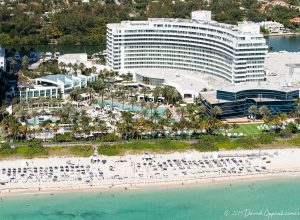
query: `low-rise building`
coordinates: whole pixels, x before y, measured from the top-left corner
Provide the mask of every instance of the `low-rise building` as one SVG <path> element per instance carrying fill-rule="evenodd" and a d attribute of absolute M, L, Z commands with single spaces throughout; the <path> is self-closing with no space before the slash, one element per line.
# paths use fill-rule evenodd
<path fill-rule="evenodd" d="M 273 6 L 273 7 L 278 6 L 284 7 L 288 8 L 292 6 L 286 2 L 282 0 L 274 0 L 269 3 L 269 4 Z"/>
<path fill-rule="evenodd" d="M 88 82 L 94 81 L 98 78 L 98 74 L 92 74 L 89 76 L 79 74 L 75 75 L 65 75 L 59 74 L 57 75 L 49 75 L 35 79 L 35 83 L 33 86 L 29 87 L 20 88 L 19 95 L 20 99 L 26 99 L 43 97 L 48 98 L 57 98 L 75 88 L 81 88 L 86 87 Z"/>
<path fill-rule="evenodd" d="M 279 23 L 280 22 L 270 21 L 263 21 L 265 22 L 260 22 L 260 26 L 265 28 L 268 32 L 272 34 L 273 33 L 282 33 L 286 32 L 286 30 L 283 24 Z"/>
<path fill-rule="evenodd" d="M 88 55 L 85 53 L 72 53 L 70 54 L 64 54 L 59 56 L 58 59 L 58 63 L 60 68 L 64 68 L 68 69 L 70 64 L 74 66 L 75 64 L 79 66 L 79 65 L 83 64 L 85 68 L 90 68 L 94 67 L 96 68 L 96 72 L 98 72 L 106 68 L 108 68 L 104 65 L 96 64 L 92 62 L 92 61 L 88 59 Z M 66 66 L 64 67 L 63 67 L 59 64 L 63 64 Z"/>
<path fill-rule="evenodd" d="M 58 57 L 58 63 L 70 64 L 75 65 L 73 64 L 78 64 L 82 63 L 82 64 L 86 65 L 88 61 L 87 54 L 85 53 L 74 53 L 70 54 L 64 54 Z"/>
<path fill-rule="evenodd" d="M 300 53 L 290 52 L 275 52 L 267 54 L 265 67 L 266 75 L 266 81 L 257 83 L 253 82 L 236 85 L 228 85 L 214 88 L 216 90 L 205 92 L 200 92 L 202 103 L 206 106 L 208 114 L 213 114 L 212 109 L 217 105 L 222 111 L 219 117 L 224 118 L 249 116 L 248 110 L 251 105 L 255 105 L 258 109 L 262 106 L 267 106 L 271 114 L 282 113 L 289 113 L 295 109 L 296 105 L 295 101 L 299 98 L 300 82 Z"/>
<path fill-rule="evenodd" d="M 291 23 L 300 23 L 300 17 L 296 17 L 289 20 Z"/>

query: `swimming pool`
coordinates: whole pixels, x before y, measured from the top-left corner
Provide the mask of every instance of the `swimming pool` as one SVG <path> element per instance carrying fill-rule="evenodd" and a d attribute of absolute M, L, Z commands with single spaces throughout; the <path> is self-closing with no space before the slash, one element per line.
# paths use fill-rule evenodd
<path fill-rule="evenodd" d="M 113 103 L 113 107 L 114 107 L 125 110 L 137 111 L 141 111 L 142 109 L 141 107 L 137 106 L 133 106 L 133 107 L 130 105 L 124 104 L 124 108 L 123 109 L 123 104 L 121 103 Z M 163 108 L 158 108 L 156 109 L 159 114 L 163 114 L 164 110 Z M 105 105 L 111 107 L 112 103 L 109 101 L 104 101 Z M 100 103 L 101 105 L 101 100 Z"/>
<path fill-rule="evenodd" d="M 49 116 L 42 116 L 38 117 L 35 118 L 31 119 L 30 118 L 27 122 L 27 125 L 34 126 L 34 125 L 38 125 L 43 122 L 46 121 L 50 120 L 51 121 L 54 123 L 57 122 L 57 119 L 53 117 Z"/>

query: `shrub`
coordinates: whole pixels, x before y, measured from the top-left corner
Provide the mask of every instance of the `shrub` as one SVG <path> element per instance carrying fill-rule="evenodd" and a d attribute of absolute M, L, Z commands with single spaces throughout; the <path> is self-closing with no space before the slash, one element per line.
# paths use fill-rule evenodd
<path fill-rule="evenodd" d="M 57 134 L 55 138 L 55 141 L 58 142 L 70 142 L 74 140 L 73 135 L 71 132 L 66 132 L 68 133 L 61 134 Z"/>
<path fill-rule="evenodd" d="M 292 122 L 291 122 L 287 124 L 285 129 L 287 129 L 291 131 L 291 133 L 295 134 L 295 132 L 296 134 L 298 130 L 296 124 Z"/>
<path fill-rule="evenodd" d="M 251 136 L 244 136 L 246 137 L 242 137 L 237 139 L 233 141 L 233 143 L 235 147 L 239 147 L 243 148 L 248 149 L 256 148 L 257 146 L 258 140 Z"/>
<path fill-rule="evenodd" d="M 263 133 L 261 134 L 260 134 L 257 140 L 260 144 L 270 144 L 274 142 L 275 140 L 275 135 L 273 134 Z"/>
<path fill-rule="evenodd" d="M 216 142 L 220 142 L 223 137 L 219 136 L 207 135 L 201 135 L 200 134 L 199 139 L 196 143 L 192 144 L 193 148 L 200 151 L 217 151 L 219 150 L 217 146 L 216 147 Z"/>
<path fill-rule="evenodd" d="M 44 147 L 40 145 L 33 145 L 29 146 L 21 146 L 16 148 L 17 153 L 27 158 L 31 158 L 39 156 L 44 156 L 48 155 L 48 148 Z"/>
<path fill-rule="evenodd" d="M 300 146 L 300 134 L 299 134 L 295 136 L 290 140 L 290 143 L 295 146 Z"/>
<path fill-rule="evenodd" d="M 0 157 L 5 157 L 13 155 L 16 153 L 16 149 L 9 147 L 11 146 L 7 143 L 3 144 L 2 144 L 0 148 Z"/>
<path fill-rule="evenodd" d="M 69 147 L 70 152 L 74 155 L 79 156 L 86 157 L 91 156 L 94 152 L 93 147 L 89 145 L 81 145 L 83 146 L 79 145 L 81 146 L 75 146 Z"/>
<path fill-rule="evenodd" d="M 119 149 L 116 145 L 102 145 L 98 147 L 98 154 L 109 156 L 114 156 L 120 154 L 120 150 Z"/>
<path fill-rule="evenodd" d="M 103 137 L 103 141 L 108 142 L 115 142 L 120 141 L 120 139 L 117 135 L 110 133 L 108 134 L 107 134 Z"/>

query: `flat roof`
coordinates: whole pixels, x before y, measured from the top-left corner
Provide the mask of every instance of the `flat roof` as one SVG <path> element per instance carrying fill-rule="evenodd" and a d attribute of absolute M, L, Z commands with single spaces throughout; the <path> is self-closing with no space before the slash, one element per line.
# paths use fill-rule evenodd
<path fill-rule="evenodd" d="M 55 82 L 61 81 L 65 83 L 68 80 L 73 80 L 71 76 L 64 75 L 60 74 L 56 75 L 49 75 L 37 78 L 36 80 L 49 80 Z"/>
<path fill-rule="evenodd" d="M 192 24 L 199 24 L 208 26 L 212 26 L 218 28 L 226 29 L 227 30 L 233 34 L 250 35 L 256 36 L 257 35 L 262 36 L 259 31 L 260 30 L 254 27 L 258 26 L 258 28 L 260 24 L 249 21 L 238 22 L 238 25 L 227 24 L 225 23 L 220 23 L 216 21 L 212 20 L 201 20 L 193 19 L 171 18 L 148 18 L 148 20 L 138 21 L 121 21 L 121 23 L 110 23 L 109 22 L 108 27 L 122 28 L 126 27 L 127 28 L 139 26 L 139 27 L 148 26 L 152 26 L 153 23 L 166 23 L 187 24 L 185 25 Z"/>
<path fill-rule="evenodd" d="M 180 92 L 185 92 L 183 91 L 189 92 L 198 93 L 205 89 L 212 90 L 216 88 L 220 88 L 223 85 L 228 85 L 231 83 L 224 79 L 214 76 L 196 71 L 169 69 L 160 68 L 158 69 L 152 68 L 154 69 L 136 69 L 130 72 L 154 79 L 164 79 L 165 83 L 164 84 L 175 87 Z"/>
<path fill-rule="evenodd" d="M 77 60 L 81 61 L 82 60 L 87 59 L 87 53 L 72 53 L 68 54 L 64 54 L 59 56 L 59 59 L 73 60 Z"/>
<path fill-rule="evenodd" d="M 230 102 L 230 101 L 219 99 L 215 98 L 217 97 L 216 94 L 218 92 L 214 91 L 210 91 L 206 92 L 201 92 L 201 97 L 205 100 L 211 104 L 223 103 Z"/>
<path fill-rule="evenodd" d="M 226 86 L 219 88 L 216 89 L 219 90 L 231 92 L 237 92 L 245 90 L 259 89 L 264 90 L 274 90 L 278 91 L 287 92 L 297 90 L 299 90 L 299 87 L 296 87 L 291 84 L 282 84 L 279 82 L 270 82 L 267 81 L 263 82 L 247 82 L 234 85 Z"/>
<path fill-rule="evenodd" d="M 300 89 L 300 52 L 288 52 L 271 52 L 267 54 L 265 62 L 266 81 L 256 82 L 250 82 L 240 83 L 235 85 L 223 86 L 215 89 L 226 91 L 235 92 L 244 90 L 255 89 L 264 89 L 281 91 L 286 92 Z M 291 75 L 289 71 L 291 66 L 293 67 L 297 67 L 299 64 L 299 68 L 294 69 L 294 73 Z"/>
<path fill-rule="evenodd" d="M 272 52 L 267 54 L 265 62 L 265 67 L 267 76 L 267 80 L 274 83 L 275 82 L 283 84 L 286 84 L 290 83 L 291 85 L 299 88 L 300 86 L 300 68 L 295 68 L 294 70 L 294 74 L 292 75 L 289 74 L 289 66 L 291 65 L 295 65 L 300 64 L 300 52 L 289 52 L 283 51 L 285 52 Z"/>

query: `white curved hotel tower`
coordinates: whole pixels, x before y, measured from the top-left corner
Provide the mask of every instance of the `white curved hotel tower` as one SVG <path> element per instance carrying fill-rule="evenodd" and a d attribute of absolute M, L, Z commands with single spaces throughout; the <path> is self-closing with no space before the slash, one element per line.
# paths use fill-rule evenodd
<path fill-rule="evenodd" d="M 235 83 L 251 81 L 261 81 L 265 79 L 264 64 L 267 48 L 265 40 L 261 34 L 259 25 L 251 22 L 244 22 L 237 25 L 231 25 L 219 23 L 211 20 L 211 11 L 196 11 L 192 13 L 192 20 L 176 19 L 148 19 L 148 21 L 124 21 L 120 23 L 110 24 L 107 25 L 107 61 L 110 68 L 121 71 L 127 71 L 137 69 L 162 68 L 188 70 L 214 75 Z"/>

